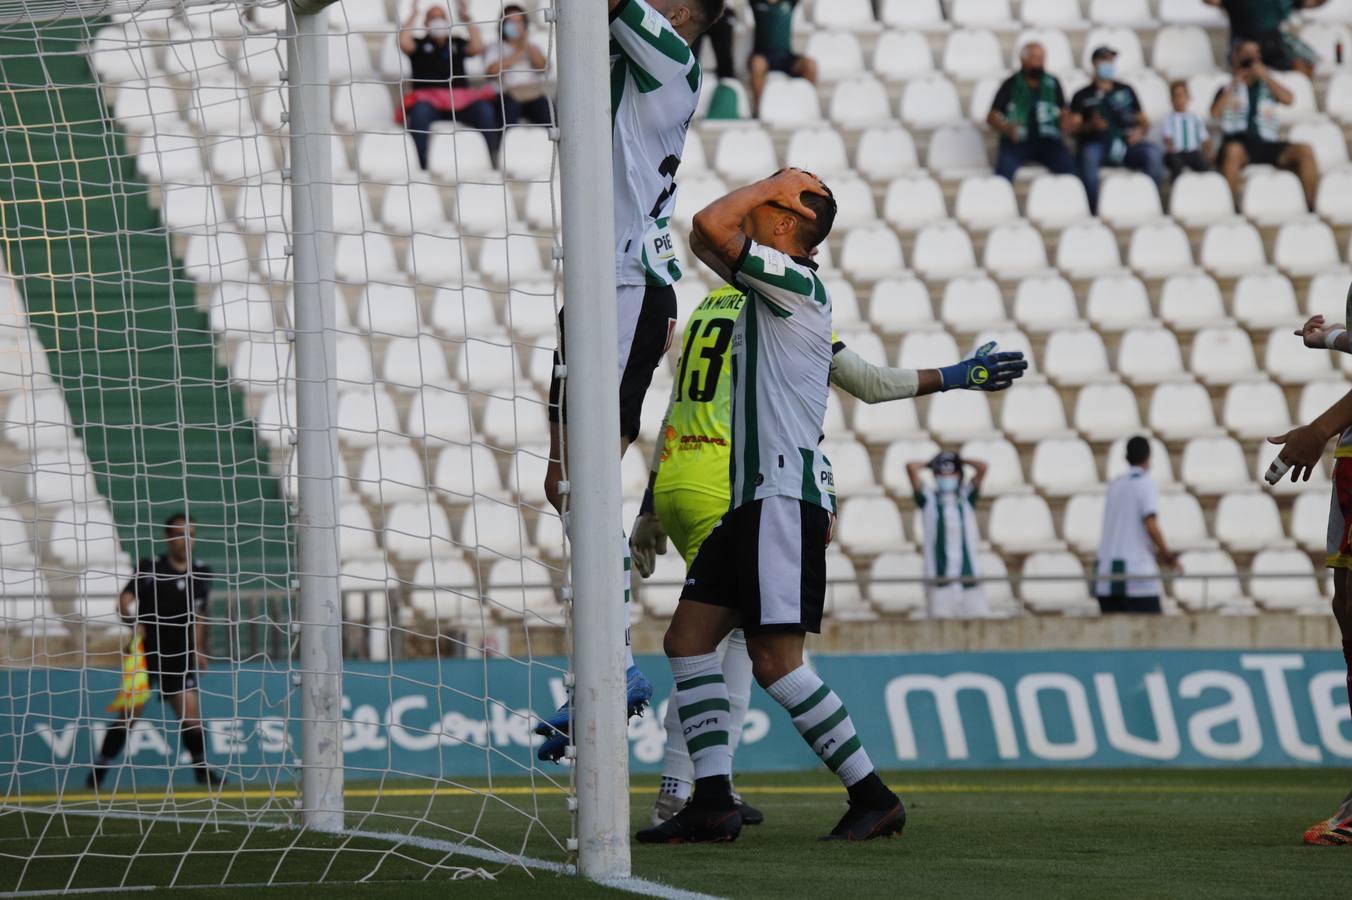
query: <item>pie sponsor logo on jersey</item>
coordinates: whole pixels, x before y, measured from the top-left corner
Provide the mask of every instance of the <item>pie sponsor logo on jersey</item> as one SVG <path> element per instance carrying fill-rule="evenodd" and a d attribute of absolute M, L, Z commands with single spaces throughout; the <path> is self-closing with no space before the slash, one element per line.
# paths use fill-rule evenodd
<path fill-rule="evenodd" d="M 785 272 L 785 266 L 783 258 L 779 253 L 768 253 L 760 256 L 763 262 L 763 268 L 766 275 L 778 277 L 783 276 Z"/>

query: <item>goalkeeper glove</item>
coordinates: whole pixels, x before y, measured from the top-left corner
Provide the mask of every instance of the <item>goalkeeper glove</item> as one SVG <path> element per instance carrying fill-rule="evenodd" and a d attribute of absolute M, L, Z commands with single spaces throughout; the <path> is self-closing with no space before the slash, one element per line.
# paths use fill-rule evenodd
<path fill-rule="evenodd" d="M 653 510 L 652 496 L 650 490 L 645 496 L 631 531 L 629 539 L 630 552 L 634 567 L 642 578 L 650 578 L 655 568 L 655 558 L 657 554 L 665 554 L 667 550 L 667 535 L 660 521 Z"/>
<path fill-rule="evenodd" d="M 1005 390 L 1011 386 L 1013 381 L 1023 376 L 1028 366 L 1022 351 L 999 351 L 996 342 L 988 342 L 976 350 L 973 356 L 959 363 L 939 369 L 943 391 L 955 389 L 980 390 L 990 392 Z"/>

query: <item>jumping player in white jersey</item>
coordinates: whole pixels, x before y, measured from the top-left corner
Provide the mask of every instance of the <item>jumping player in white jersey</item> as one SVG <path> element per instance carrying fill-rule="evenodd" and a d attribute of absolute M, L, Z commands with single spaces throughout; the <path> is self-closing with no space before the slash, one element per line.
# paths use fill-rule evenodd
<path fill-rule="evenodd" d="M 677 323 L 674 284 L 681 275 L 668 225 L 676 200 L 676 176 L 702 84 L 702 71 L 689 45 L 723 14 L 723 0 L 609 0 L 613 169 L 616 275 L 621 456 L 639 433 L 642 405 L 654 370 L 669 347 Z M 564 452 L 562 432 L 566 417 L 566 376 L 562 378 L 565 344 L 563 313 L 559 316 L 559 344 L 550 392 L 550 458 L 545 485 L 546 497 L 567 523 L 567 502 L 560 490 Z M 567 702 L 535 729 L 547 739 L 536 752 L 542 760 L 559 760 L 568 744 L 571 705 Z M 626 635 L 627 708 L 630 715 L 642 712 L 651 697 L 651 685 L 635 665 Z M 628 557 L 622 522 L 615 525 Z"/>
<path fill-rule="evenodd" d="M 637 833 L 641 843 L 674 843 L 735 840 L 743 824 L 732 793 L 728 692 L 716 646 L 737 626 L 744 630 L 756 680 L 789 712 L 798 731 L 848 789 L 850 808 L 828 837 L 861 840 L 900 832 L 906 819 L 901 801 L 879 778 L 840 699 L 803 662 L 805 633 L 820 631 L 825 594 L 825 554 L 830 524 L 829 495 L 817 478 L 827 470 L 820 449 L 832 358 L 830 297 L 809 257 L 829 233 L 836 213 L 835 199 L 815 175 L 789 168 L 718 200 L 695 216 L 691 245 L 697 256 L 724 279 L 748 294 L 732 335 L 732 403 L 731 508 L 699 548 L 663 644 L 675 679 L 674 698 L 694 769 L 695 787 L 690 803 L 665 823 Z"/>

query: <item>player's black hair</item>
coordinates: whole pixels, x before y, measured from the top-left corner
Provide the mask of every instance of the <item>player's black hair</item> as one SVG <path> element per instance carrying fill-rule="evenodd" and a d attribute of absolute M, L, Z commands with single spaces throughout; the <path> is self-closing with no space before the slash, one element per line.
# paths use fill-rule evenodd
<path fill-rule="evenodd" d="M 1151 454 L 1150 443 L 1146 437 L 1137 435 L 1129 439 L 1126 445 L 1126 458 L 1128 463 L 1133 466 L 1140 465 L 1149 459 Z"/>
<path fill-rule="evenodd" d="M 181 526 L 186 526 L 190 524 L 190 520 L 186 513 L 182 512 L 178 512 L 170 516 L 164 523 L 165 534 L 169 534 L 171 530 Z"/>
<path fill-rule="evenodd" d="M 802 245 L 805 250 L 810 250 L 823 242 L 831 232 L 837 212 L 837 205 L 834 197 L 829 188 L 823 184 L 827 192 L 825 196 L 811 192 L 800 193 L 800 202 L 816 214 L 816 219 L 799 218 L 799 229 L 802 235 Z"/>

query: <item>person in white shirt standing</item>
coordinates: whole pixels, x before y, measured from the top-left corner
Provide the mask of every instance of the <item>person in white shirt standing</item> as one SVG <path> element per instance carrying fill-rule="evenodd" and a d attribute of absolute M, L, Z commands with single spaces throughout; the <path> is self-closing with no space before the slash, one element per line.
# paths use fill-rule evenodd
<path fill-rule="evenodd" d="M 1177 556 L 1168 548 L 1157 520 L 1158 492 L 1154 479 L 1149 473 L 1151 449 L 1146 437 L 1135 436 L 1126 443 L 1127 472 L 1112 481 L 1108 488 L 1098 557 L 1095 593 L 1103 613 L 1161 613 L 1160 563 L 1171 568 L 1177 564 Z"/>
<path fill-rule="evenodd" d="M 956 452 L 946 451 L 938 454 L 927 462 L 909 462 L 907 471 L 923 521 L 925 574 L 927 579 L 928 614 L 932 618 L 977 618 L 990 616 L 989 604 L 981 582 L 978 564 L 979 540 L 974 506 L 988 467 L 985 462 L 963 459 Z M 926 467 L 933 473 L 935 485 L 929 488 L 922 482 L 922 472 Z M 964 466 L 971 466 L 975 472 L 970 480 L 964 480 Z"/>

